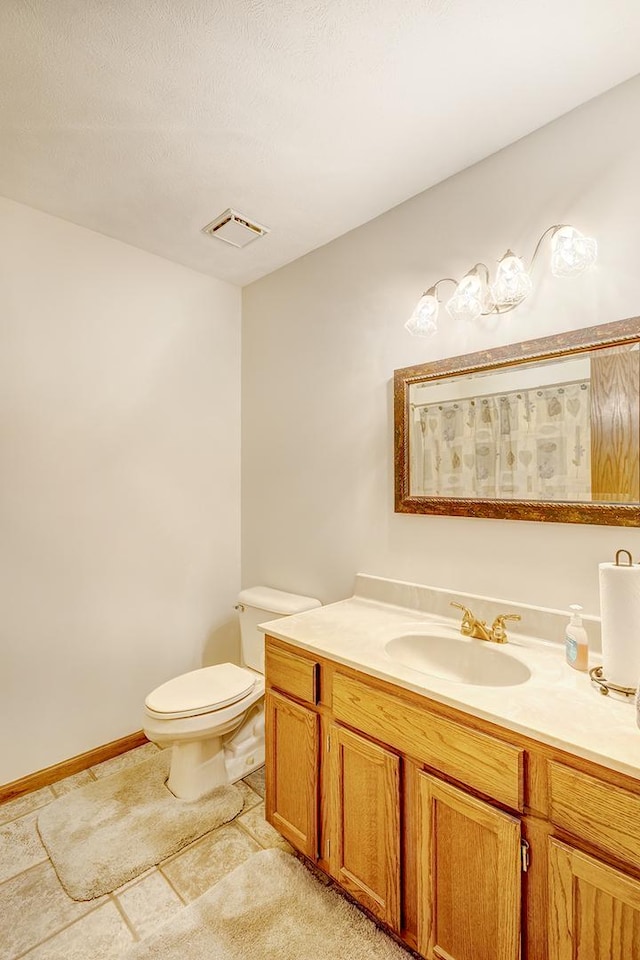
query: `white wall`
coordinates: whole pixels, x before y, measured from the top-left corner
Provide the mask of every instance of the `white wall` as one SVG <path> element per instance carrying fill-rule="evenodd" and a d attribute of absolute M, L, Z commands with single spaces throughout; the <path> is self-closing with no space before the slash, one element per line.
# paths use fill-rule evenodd
<path fill-rule="evenodd" d="M 350 595 L 357 571 L 554 607 L 580 601 L 589 613 L 598 613 L 597 565 L 623 546 L 640 558 L 639 529 L 460 518 L 396 515 L 393 511 L 392 373 L 395 368 L 640 314 L 640 78 L 636 78 L 375 220 L 243 290 L 243 585 L 258 582 L 332 601 Z M 429 341 L 413 338 L 402 328 L 421 292 L 441 276 L 460 276 L 478 260 L 496 261 L 509 246 L 527 258 L 543 229 L 556 222 L 570 222 L 599 240 L 600 262 L 590 275 L 563 281 L 554 279 L 541 261 L 534 274 L 536 291 L 530 302 L 511 314 L 466 326 L 442 317 L 440 335 Z M 487 105 L 486 123 L 491 123 L 491 104 Z"/>
<path fill-rule="evenodd" d="M 142 728 L 142 703 L 148 690 L 179 672 L 238 655 L 234 605 L 239 583 L 239 435 L 240 289 L 10 201 L 0 200 L 0 730 L 0 784 Z"/>

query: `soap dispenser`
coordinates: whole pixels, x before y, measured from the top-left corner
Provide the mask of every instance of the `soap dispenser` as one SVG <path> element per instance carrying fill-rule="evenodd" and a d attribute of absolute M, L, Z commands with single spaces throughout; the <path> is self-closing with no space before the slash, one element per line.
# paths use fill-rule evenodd
<path fill-rule="evenodd" d="M 565 630 L 565 650 L 567 663 L 576 670 L 583 671 L 588 670 L 588 638 L 581 618 L 582 606 L 574 604 L 570 606 L 571 616 Z"/>

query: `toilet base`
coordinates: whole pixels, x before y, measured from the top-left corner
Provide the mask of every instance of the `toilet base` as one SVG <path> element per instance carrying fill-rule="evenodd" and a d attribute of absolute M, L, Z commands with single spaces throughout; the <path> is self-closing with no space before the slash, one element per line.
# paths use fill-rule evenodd
<path fill-rule="evenodd" d="M 176 798 L 188 801 L 193 801 L 210 792 L 218 786 L 237 782 L 263 766 L 265 762 L 265 751 L 264 738 L 254 737 L 244 739 L 237 750 L 232 747 L 225 748 L 222 737 L 214 737 L 207 740 L 173 744 L 170 771 L 166 786 Z"/>
<path fill-rule="evenodd" d="M 224 759 L 224 751 L 221 737 L 212 737 L 204 740 L 173 743 L 171 763 L 167 787 L 176 798 L 187 801 L 194 801 L 219 786 L 229 782 Z"/>
<path fill-rule="evenodd" d="M 196 800 L 220 786 L 238 781 L 263 765 L 265 757 L 263 684 L 254 693 L 255 700 L 237 716 L 233 716 L 234 706 L 218 712 L 208 731 L 202 728 L 204 718 L 185 718 L 168 721 L 146 716 L 145 733 L 150 740 L 162 747 L 172 747 L 172 755 L 167 787 L 176 798 L 187 802 Z"/>
<path fill-rule="evenodd" d="M 262 701 L 253 707 L 247 714 L 238 730 L 230 737 L 225 740 L 225 763 L 228 777 L 230 782 L 235 782 L 245 777 L 263 765 L 265 761 L 264 716 L 264 705 Z"/>

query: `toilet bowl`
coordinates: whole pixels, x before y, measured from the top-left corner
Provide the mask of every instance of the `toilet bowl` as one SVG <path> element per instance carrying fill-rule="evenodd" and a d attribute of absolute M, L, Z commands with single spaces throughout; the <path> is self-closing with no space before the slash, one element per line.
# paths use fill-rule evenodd
<path fill-rule="evenodd" d="M 260 710 L 264 693 L 264 676 L 229 663 L 225 663 L 184 674 L 154 690 L 145 700 L 144 735 L 161 747 L 172 746 L 172 758 L 167 786 L 175 796 L 187 800 L 195 799 L 217 786 L 247 775 L 264 762 L 264 738 L 261 743 L 257 737 L 252 753 L 244 756 L 240 771 L 226 771 L 224 740 L 242 726 L 251 707 L 257 703 Z"/>
<path fill-rule="evenodd" d="M 263 587 L 256 587 L 240 592 L 236 608 L 239 612 L 243 666 L 225 663 L 199 669 L 173 678 L 152 691 L 145 700 L 143 730 L 148 739 L 160 746 L 173 748 L 167 787 L 177 798 L 192 801 L 221 785 L 241 779 L 264 764 L 264 638 L 257 625 L 277 617 L 300 613 L 321 605 L 318 600 Z"/>

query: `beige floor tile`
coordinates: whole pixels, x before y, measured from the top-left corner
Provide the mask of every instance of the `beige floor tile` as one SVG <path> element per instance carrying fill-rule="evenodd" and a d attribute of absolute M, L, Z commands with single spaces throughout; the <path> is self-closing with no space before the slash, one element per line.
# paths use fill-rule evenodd
<path fill-rule="evenodd" d="M 146 744 L 103 762 L 90 768 L 92 772 L 97 779 L 104 777 L 149 758 L 157 753 L 159 748 L 155 744 L 147 743 Z"/>
<path fill-rule="evenodd" d="M 118 896 L 130 887 L 144 879 L 155 871 L 157 867 L 152 866 L 139 875 L 128 881 L 118 888 L 113 891 L 113 896 Z"/>
<path fill-rule="evenodd" d="M 243 781 L 236 781 L 235 785 L 240 791 L 242 795 L 244 803 L 243 811 L 247 811 L 261 802 L 261 797 Z"/>
<path fill-rule="evenodd" d="M 65 795 L 77 788 L 84 786 L 95 781 L 89 770 L 83 770 L 78 773 L 52 784 L 51 788 L 57 797 Z"/>
<path fill-rule="evenodd" d="M 265 794 L 265 767 L 263 766 L 247 776 L 244 780 L 260 797 L 264 798 Z"/>
<path fill-rule="evenodd" d="M 28 814 L 52 801 L 54 797 L 50 787 L 47 786 L 7 802 L 0 805 L 0 825 Z"/>
<path fill-rule="evenodd" d="M 217 829 L 161 865 L 162 871 L 183 899 L 188 902 L 202 894 L 220 879 L 260 849 L 259 845 L 240 828 L 232 824 Z"/>
<path fill-rule="evenodd" d="M 86 916 L 28 953 L 25 958 L 29 960 L 117 960 L 133 942 L 133 937 L 118 909 L 113 901 L 108 901 Z"/>
<path fill-rule="evenodd" d="M 37 811 L 24 817 L 9 822 L 0 827 L 0 883 L 47 859 L 47 855 L 38 833 L 36 825 Z"/>
<path fill-rule="evenodd" d="M 97 901 L 77 902 L 70 899 L 63 889 L 50 862 L 47 861 L 0 885 L 0 942 L 3 946 L 0 955 L 7 960 L 18 956 L 95 908 Z"/>
<path fill-rule="evenodd" d="M 59 796 L 155 755 L 159 749 L 150 743 L 37 791 L 0 806 L 0 960 L 117 960 L 136 936 L 142 938 L 206 890 L 263 846 L 290 847 L 263 819 L 264 769 L 257 771 L 237 783 L 243 797 L 242 827 L 236 822 L 222 826 L 166 861 L 160 871 L 153 868 L 107 897 L 87 902 L 77 902 L 70 899 L 60 884 L 39 837 L 36 826 L 39 809 Z"/>
<path fill-rule="evenodd" d="M 173 915 L 182 908 L 183 904 L 181 900 L 162 874 L 155 869 L 148 876 L 134 884 L 128 886 L 118 897 L 120 904 L 131 924 L 140 938 L 146 937 L 157 926 Z"/>
<path fill-rule="evenodd" d="M 263 848 L 276 848 L 284 850 L 286 852 L 293 852 L 291 847 L 288 843 L 265 819 L 265 814 L 264 801 L 257 806 L 242 814 L 238 819 L 241 824 Z"/>

